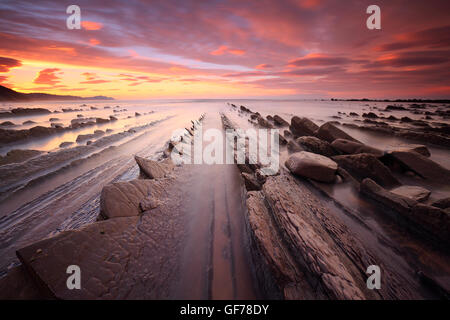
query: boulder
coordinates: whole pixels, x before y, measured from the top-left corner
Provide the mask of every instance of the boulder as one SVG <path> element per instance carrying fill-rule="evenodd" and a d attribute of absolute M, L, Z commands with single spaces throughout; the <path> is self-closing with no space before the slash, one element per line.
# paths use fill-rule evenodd
<path fill-rule="evenodd" d="M 281 117 L 278 115 L 274 115 L 273 120 L 276 125 L 281 126 L 289 126 L 289 123 Z"/>
<path fill-rule="evenodd" d="M 291 124 L 289 127 L 290 131 L 296 136 L 312 136 L 318 128 L 318 126 L 313 122 L 307 118 L 300 118 L 296 116 L 294 116 L 291 120 Z"/>
<path fill-rule="evenodd" d="M 272 125 L 265 119 L 259 115 L 258 114 L 257 119 L 258 123 L 261 127 L 266 128 L 272 128 Z"/>
<path fill-rule="evenodd" d="M 376 201 L 381 203 L 387 207 L 403 214 L 407 215 L 412 207 L 417 204 L 417 201 L 407 197 L 390 192 L 379 185 L 376 182 L 369 178 L 365 178 L 361 183 L 360 188 L 361 193 L 362 193 Z"/>
<path fill-rule="evenodd" d="M 420 154 L 416 152 L 404 151 L 393 151 L 386 155 L 388 159 L 398 163 L 402 167 L 407 170 L 411 171 L 420 176 L 426 179 L 441 183 L 446 184 L 450 181 L 450 171 L 439 164 Z"/>
<path fill-rule="evenodd" d="M 118 119 L 114 116 L 110 115 L 109 117 L 111 121 L 117 121 Z"/>
<path fill-rule="evenodd" d="M 395 186 L 400 185 L 399 181 L 393 176 L 389 168 L 387 167 L 380 161 L 374 155 L 366 153 L 350 155 L 342 155 L 333 157 L 332 159 L 345 169 L 353 176 L 359 181 L 361 181 L 365 178 L 370 178 L 374 180 L 378 183 L 385 187 L 391 187 Z"/>
<path fill-rule="evenodd" d="M 330 143 L 337 139 L 344 139 L 356 142 L 360 142 L 355 139 L 331 123 L 329 122 L 328 122 L 321 125 L 316 134 L 316 136 Z"/>
<path fill-rule="evenodd" d="M 448 198 L 444 198 L 434 201 L 432 204 L 432 206 L 443 209 L 446 209 L 450 207 L 450 197 L 446 197 Z"/>
<path fill-rule="evenodd" d="M 162 161 L 156 161 L 148 159 L 143 158 L 136 155 L 135 159 L 140 169 L 151 179 L 156 179 L 161 178 L 166 176 L 166 174 L 172 170 L 174 166 L 172 160 L 168 158 Z"/>
<path fill-rule="evenodd" d="M 364 144 L 349 140 L 343 139 L 335 139 L 331 144 L 332 147 L 340 152 L 344 154 L 349 154 L 368 153 L 372 154 L 376 156 L 382 156 L 384 152 L 380 150 L 366 145 Z"/>
<path fill-rule="evenodd" d="M 97 118 L 96 119 L 96 123 L 100 124 L 102 123 L 106 123 L 110 121 L 109 119 Z"/>
<path fill-rule="evenodd" d="M 333 182 L 335 179 L 335 174 L 338 166 L 335 162 L 328 158 L 324 156 L 304 151 L 292 154 L 285 163 L 286 166 L 293 174 L 308 178 L 321 182 Z"/>
<path fill-rule="evenodd" d="M 420 202 L 427 200 L 431 193 L 430 191 L 424 188 L 417 186 L 401 186 L 391 190 L 392 193 L 406 197 L 414 200 Z"/>
<path fill-rule="evenodd" d="M 336 155 L 336 153 L 329 143 L 318 138 L 311 136 L 304 136 L 297 138 L 296 141 L 305 151 L 309 151 L 310 152 L 315 153 L 329 157 L 335 155 Z"/>

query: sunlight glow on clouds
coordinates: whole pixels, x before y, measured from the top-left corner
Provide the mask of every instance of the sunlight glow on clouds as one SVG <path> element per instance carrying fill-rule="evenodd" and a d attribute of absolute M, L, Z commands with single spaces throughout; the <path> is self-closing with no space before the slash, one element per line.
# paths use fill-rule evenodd
<path fill-rule="evenodd" d="M 372 31 L 365 27 L 365 9 L 371 1 L 303 0 L 252 0 L 248 1 L 226 0 L 220 2 L 196 1 L 195 6 L 185 1 L 172 0 L 156 2 L 109 0 L 106 7 L 104 1 L 78 0 L 82 13 L 82 30 L 65 29 L 65 5 L 57 1 L 43 1 L 19 0 L 0 3 L 0 83 L 17 90 L 68 94 L 71 90 L 81 92 L 85 95 L 100 94 L 121 98 L 174 97 L 285 96 L 325 98 L 335 97 L 376 98 L 421 97 L 449 97 L 450 77 L 450 25 L 448 21 L 449 1 L 435 0 L 432 6 L 420 0 L 409 1 L 407 6 L 397 1 L 380 1 L 383 17 L 382 30 Z"/>

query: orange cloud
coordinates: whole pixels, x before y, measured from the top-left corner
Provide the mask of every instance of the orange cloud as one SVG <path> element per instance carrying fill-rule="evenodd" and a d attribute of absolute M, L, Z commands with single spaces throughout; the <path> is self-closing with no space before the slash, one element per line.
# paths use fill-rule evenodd
<path fill-rule="evenodd" d="M 235 55 L 243 55 L 247 52 L 244 50 L 236 49 L 232 49 L 227 46 L 223 45 L 222 45 L 217 49 L 215 50 L 210 52 L 211 55 L 216 55 L 214 56 L 220 55 L 224 55 L 222 54 L 229 53 Z"/>
<path fill-rule="evenodd" d="M 112 82 L 108 80 L 104 80 L 98 79 L 97 80 L 93 80 L 83 81 L 79 82 L 82 84 L 98 84 Z"/>
<path fill-rule="evenodd" d="M 85 72 L 80 75 L 84 76 L 86 79 L 87 80 L 94 80 L 97 76 L 97 74 L 95 73 Z"/>
<path fill-rule="evenodd" d="M 255 69 L 261 69 L 259 70 L 273 68 L 273 65 L 267 64 L 260 64 L 256 66 L 255 65 Z"/>
<path fill-rule="evenodd" d="M 103 24 L 97 22 L 89 21 L 82 21 L 81 24 L 84 29 L 89 30 L 98 30 L 102 28 L 103 28 Z"/>
<path fill-rule="evenodd" d="M 43 84 L 54 85 L 60 82 L 60 78 L 56 74 L 56 73 L 61 70 L 57 68 L 46 68 L 48 69 L 41 70 L 38 74 L 38 75 L 34 80 L 33 82 L 37 84 Z"/>
<path fill-rule="evenodd" d="M 101 43 L 100 41 L 94 38 L 91 38 L 89 41 L 89 43 L 93 46 L 97 45 Z"/>

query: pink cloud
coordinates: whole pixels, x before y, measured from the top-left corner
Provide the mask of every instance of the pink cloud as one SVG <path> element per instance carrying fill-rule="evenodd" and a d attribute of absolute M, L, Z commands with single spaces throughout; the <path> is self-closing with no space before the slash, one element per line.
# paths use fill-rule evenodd
<path fill-rule="evenodd" d="M 58 68 L 46 68 L 48 69 L 41 70 L 38 74 L 38 75 L 34 80 L 33 82 L 37 84 L 43 84 L 54 85 L 58 83 L 59 83 L 61 78 L 57 76 L 57 72 L 61 70 Z"/>

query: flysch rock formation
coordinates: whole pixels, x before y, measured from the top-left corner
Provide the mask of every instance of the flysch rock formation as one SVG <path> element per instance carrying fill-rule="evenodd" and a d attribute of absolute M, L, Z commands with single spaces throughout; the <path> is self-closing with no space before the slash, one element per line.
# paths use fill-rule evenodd
<path fill-rule="evenodd" d="M 63 231 L 55 236 L 39 241 L 20 249 L 16 253 L 22 265 L 14 268 L 0 280 L 0 298 L 5 299 L 168 299 L 180 273 L 179 257 L 183 242 L 186 222 L 181 210 L 183 190 L 180 180 L 188 180 L 189 172 L 182 167 L 175 167 L 168 158 L 159 162 L 136 157 L 139 166 L 154 174 L 152 179 L 139 179 L 113 183 L 104 187 L 100 199 L 100 211 L 98 221 L 76 230 Z M 66 271 L 69 265 L 79 266 L 84 280 L 81 289 L 70 290 L 67 285 L 68 275 Z M 176 179 L 170 174 L 175 171 Z"/>
<path fill-rule="evenodd" d="M 284 169 L 277 176 L 260 177 L 259 169 L 244 173 L 247 179 L 251 173 L 262 186 L 260 191 L 247 191 L 247 220 L 251 241 L 251 250 L 256 274 L 260 288 L 266 297 L 288 299 L 411 299 L 419 296 L 402 275 L 387 266 L 383 266 L 384 274 L 388 279 L 381 290 L 368 290 L 365 283 L 367 266 L 378 263 L 382 261 L 376 254 L 355 237 L 343 222 L 329 212 L 329 210 L 317 196 L 313 194 L 305 184 L 308 179 L 297 178 Z M 232 128 L 233 124 L 226 116 L 222 115 L 224 128 Z M 348 176 L 344 169 L 339 168 L 341 175 Z M 238 167 L 242 172 L 243 167 Z"/>

